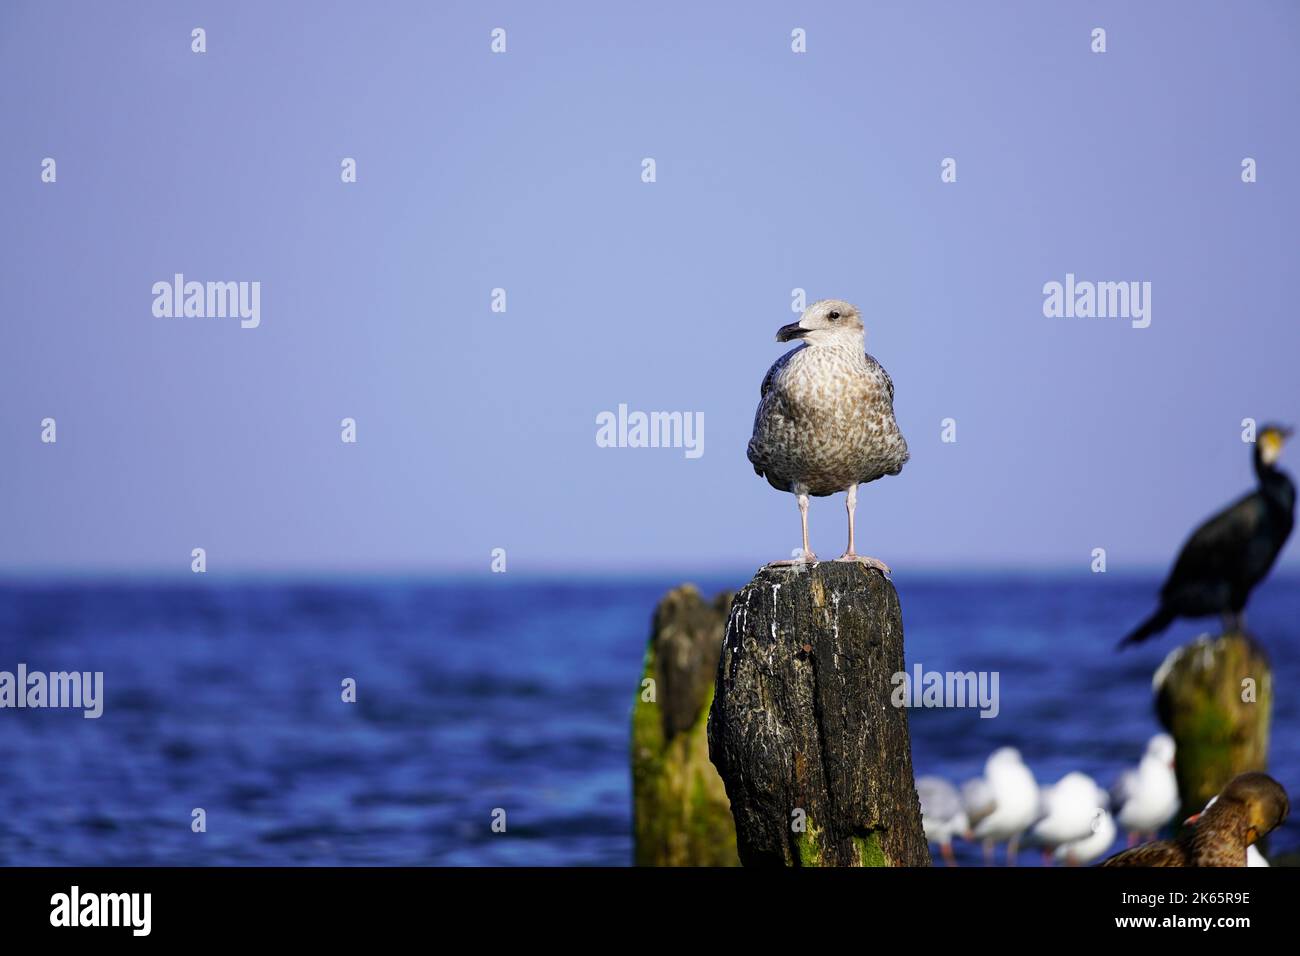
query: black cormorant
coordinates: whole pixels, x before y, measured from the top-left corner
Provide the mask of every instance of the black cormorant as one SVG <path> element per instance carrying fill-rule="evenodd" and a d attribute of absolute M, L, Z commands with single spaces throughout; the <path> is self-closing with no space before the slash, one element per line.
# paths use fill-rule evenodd
<path fill-rule="evenodd" d="M 1202 524 L 1187 541 L 1160 593 L 1160 605 L 1156 612 L 1120 642 L 1121 647 L 1144 640 L 1163 631 L 1176 617 L 1196 617 L 1221 614 L 1227 631 L 1244 629 L 1243 609 L 1253 588 L 1267 575 L 1293 529 L 1296 488 L 1289 476 L 1275 465 L 1284 443 L 1292 433 L 1292 428 L 1268 424 L 1262 428 L 1255 443 L 1254 466 L 1260 487 Z"/>

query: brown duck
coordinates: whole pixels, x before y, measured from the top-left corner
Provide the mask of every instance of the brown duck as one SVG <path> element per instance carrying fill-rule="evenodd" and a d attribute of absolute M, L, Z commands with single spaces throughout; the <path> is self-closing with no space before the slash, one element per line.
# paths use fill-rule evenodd
<path fill-rule="evenodd" d="M 1247 848 L 1281 824 L 1290 812 L 1286 791 L 1272 778 L 1264 773 L 1248 772 L 1233 778 L 1208 808 L 1199 815 L 1195 826 L 1187 829 L 1175 839 L 1149 843 L 1119 853 L 1100 865 L 1110 867 L 1245 867 Z"/>

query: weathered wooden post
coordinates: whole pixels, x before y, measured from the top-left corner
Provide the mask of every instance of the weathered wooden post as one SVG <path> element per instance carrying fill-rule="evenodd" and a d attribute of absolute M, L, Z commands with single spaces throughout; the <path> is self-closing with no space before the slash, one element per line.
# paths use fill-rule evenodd
<path fill-rule="evenodd" d="M 763 568 L 735 597 L 728 620 L 709 725 L 709 752 L 726 786 L 736 824 L 740 860 L 746 865 L 929 866 L 930 862 L 913 775 L 906 710 L 892 705 L 893 675 L 904 671 L 903 630 L 897 593 L 882 573 L 855 563 L 824 562 L 808 568 Z"/>
<path fill-rule="evenodd" d="M 1176 742 L 1176 771 L 1185 817 L 1200 810 L 1233 776 L 1245 771 L 1266 769 L 1273 694 L 1271 667 L 1263 649 L 1247 634 L 1227 634 L 1215 637 L 1206 634 L 1170 652 L 1153 677 L 1157 716 Z"/>
<path fill-rule="evenodd" d="M 732 595 L 726 592 L 707 604 L 693 586 L 685 585 L 666 594 L 655 611 L 641 682 L 634 707 L 631 752 L 633 787 L 634 855 L 636 865 L 679 866 L 738 866 L 735 830 L 725 789 L 709 758 L 706 725 L 725 623 Z"/>

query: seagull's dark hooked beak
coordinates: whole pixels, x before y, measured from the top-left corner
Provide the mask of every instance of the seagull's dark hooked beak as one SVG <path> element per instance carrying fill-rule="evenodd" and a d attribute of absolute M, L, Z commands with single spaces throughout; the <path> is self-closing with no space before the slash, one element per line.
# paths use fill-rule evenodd
<path fill-rule="evenodd" d="M 807 334 L 809 330 L 802 328 L 798 322 L 795 322 L 784 326 L 779 329 L 776 335 L 776 342 L 787 342 L 792 340 L 801 338 Z"/>

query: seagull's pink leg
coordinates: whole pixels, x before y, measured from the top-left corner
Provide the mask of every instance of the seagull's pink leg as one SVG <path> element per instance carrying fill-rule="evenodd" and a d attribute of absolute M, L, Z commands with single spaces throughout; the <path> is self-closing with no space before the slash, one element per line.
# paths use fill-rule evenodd
<path fill-rule="evenodd" d="M 846 552 L 837 559 L 837 561 L 852 561 L 861 563 L 874 568 L 887 575 L 891 573 L 890 568 L 883 562 L 875 558 L 856 555 L 855 550 L 855 512 L 857 497 L 857 483 L 846 488 L 846 507 L 848 515 L 848 546 Z"/>
<path fill-rule="evenodd" d="M 771 562 L 769 566 L 798 566 L 814 564 L 819 560 L 810 547 L 807 518 L 809 506 L 809 501 L 807 493 L 797 493 L 797 500 L 801 518 L 803 547 L 801 557 L 797 559 L 783 560 Z"/>

